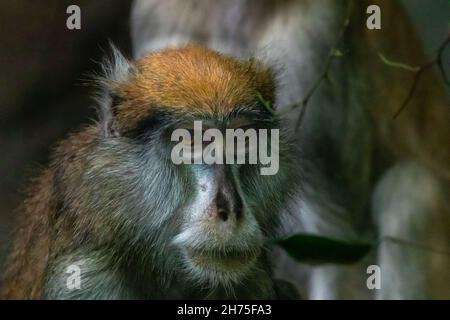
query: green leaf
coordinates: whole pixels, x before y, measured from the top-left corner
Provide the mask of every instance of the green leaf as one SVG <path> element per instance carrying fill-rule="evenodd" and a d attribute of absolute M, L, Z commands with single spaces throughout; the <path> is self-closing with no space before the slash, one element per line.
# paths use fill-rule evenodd
<path fill-rule="evenodd" d="M 357 262 L 365 256 L 371 249 L 372 245 L 367 243 L 351 242 L 328 238 L 310 234 L 297 234 L 285 239 L 275 242 L 284 249 L 285 249 L 290 256 L 299 262 L 316 265 L 321 264 L 349 264 Z"/>

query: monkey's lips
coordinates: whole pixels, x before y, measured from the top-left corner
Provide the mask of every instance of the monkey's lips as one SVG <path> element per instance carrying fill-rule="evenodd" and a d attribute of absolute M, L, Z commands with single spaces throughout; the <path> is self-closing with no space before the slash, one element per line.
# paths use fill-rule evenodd
<path fill-rule="evenodd" d="M 185 250 L 187 258 L 191 264 L 206 271 L 229 273 L 244 272 L 251 268 L 255 264 L 260 253 L 260 248 L 254 248 L 243 250 L 210 250 L 201 250 L 189 248 Z"/>

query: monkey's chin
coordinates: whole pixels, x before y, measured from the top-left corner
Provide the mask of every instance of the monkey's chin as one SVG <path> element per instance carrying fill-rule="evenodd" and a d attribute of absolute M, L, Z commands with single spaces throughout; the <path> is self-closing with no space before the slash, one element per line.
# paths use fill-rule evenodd
<path fill-rule="evenodd" d="M 212 286 L 218 286 L 220 285 L 229 286 L 237 283 L 250 272 L 257 262 L 261 250 L 258 248 L 254 248 L 250 250 L 232 251 L 228 252 L 216 250 L 205 250 L 185 249 L 185 261 L 188 273 L 196 281 L 202 283 L 207 283 Z"/>

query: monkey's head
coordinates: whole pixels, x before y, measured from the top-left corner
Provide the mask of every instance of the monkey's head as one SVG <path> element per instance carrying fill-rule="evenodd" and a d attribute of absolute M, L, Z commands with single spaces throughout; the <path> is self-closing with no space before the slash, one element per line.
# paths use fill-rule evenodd
<path fill-rule="evenodd" d="M 102 136 L 100 145 L 90 159 L 90 169 L 85 177 L 96 187 L 92 190 L 90 203 L 100 210 L 105 207 L 114 213 L 105 213 L 128 237 L 127 245 L 131 250 L 140 243 L 151 244 L 140 248 L 141 254 L 145 250 L 151 251 L 153 263 L 157 262 L 157 268 L 167 274 L 185 275 L 186 279 L 212 286 L 223 285 L 228 286 L 265 269 L 264 252 L 267 242 L 277 228 L 282 208 L 293 191 L 297 178 L 293 150 L 271 109 L 274 100 L 275 88 L 272 72 L 255 61 L 238 61 L 205 48 L 187 47 L 179 49 L 170 49 L 152 54 L 134 63 L 127 61 L 117 53 L 104 81 L 108 92 L 102 104 L 101 120 Z M 225 134 L 226 129 L 254 129 L 258 134 L 260 129 L 267 129 L 269 142 L 273 136 L 271 129 L 279 129 L 279 148 L 269 147 L 267 153 L 279 153 L 279 169 L 273 174 L 263 175 L 261 169 L 269 164 L 258 161 L 265 154 L 257 153 L 258 163 L 238 163 L 225 159 L 224 164 L 216 163 L 174 163 L 173 150 L 179 144 L 190 146 L 195 142 L 194 134 L 204 134 L 209 127 Z M 192 134 L 190 139 L 172 141 L 175 129 Z M 201 132 L 197 132 L 193 121 L 202 121 Z M 246 152 L 251 148 L 247 140 Z M 205 146 L 205 141 L 200 141 L 200 146 Z M 102 197 L 96 194 L 102 189 Z M 258 141 L 265 140 L 258 136 Z"/>

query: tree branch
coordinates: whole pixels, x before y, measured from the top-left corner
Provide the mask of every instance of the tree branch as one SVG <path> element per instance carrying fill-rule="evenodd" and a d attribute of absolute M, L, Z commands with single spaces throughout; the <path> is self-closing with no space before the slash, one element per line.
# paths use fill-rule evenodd
<path fill-rule="evenodd" d="M 303 120 L 307 110 L 308 104 L 310 100 L 316 91 L 324 80 L 329 80 L 329 72 L 331 65 L 335 58 L 342 57 L 343 53 L 338 49 L 342 42 L 346 32 L 350 24 L 350 18 L 353 6 L 353 1 L 350 1 L 348 5 L 344 21 L 335 44 L 330 50 L 325 63 L 324 70 L 320 75 L 306 95 L 300 103 L 296 103 L 287 108 L 288 112 L 293 110 L 300 106 L 302 106 L 299 116 L 296 123 L 295 129 L 298 130 Z"/>
<path fill-rule="evenodd" d="M 441 44 L 436 53 L 435 57 L 426 63 L 420 66 L 412 66 L 390 60 L 380 53 L 379 52 L 379 56 L 383 63 L 391 67 L 398 68 L 415 73 L 415 75 L 412 84 L 404 101 L 400 107 L 396 112 L 392 118 L 395 119 L 403 112 L 408 105 L 412 99 L 417 87 L 420 80 L 425 71 L 426 71 L 434 66 L 437 66 L 443 79 L 446 84 L 450 86 L 450 81 L 447 76 L 445 70 L 443 61 L 444 57 L 444 52 L 446 48 L 450 43 L 450 34 L 445 41 Z"/>

